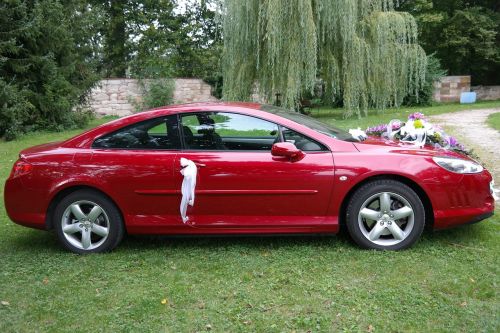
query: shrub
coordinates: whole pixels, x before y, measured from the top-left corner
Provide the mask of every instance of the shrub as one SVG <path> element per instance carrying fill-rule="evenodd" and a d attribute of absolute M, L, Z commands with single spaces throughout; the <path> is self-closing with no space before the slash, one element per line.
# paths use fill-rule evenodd
<path fill-rule="evenodd" d="M 141 100 L 132 102 L 134 105 L 136 112 L 140 112 L 149 109 L 159 107 L 173 103 L 173 94 L 175 87 L 174 80 L 167 78 L 160 78 L 156 79 L 151 79 L 145 80 L 143 79 L 139 79 L 139 84 L 141 88 L 142 94 Z"/>

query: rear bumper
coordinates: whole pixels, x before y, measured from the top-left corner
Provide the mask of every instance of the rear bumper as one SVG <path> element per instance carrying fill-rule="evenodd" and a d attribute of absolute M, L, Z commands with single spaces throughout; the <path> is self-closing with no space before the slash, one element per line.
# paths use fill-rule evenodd
<path fill-rule="evenodd" d="M 15 223 L 24 226 L 39 229 L 46 229 L 44 203 L 46 198 L 40 197 L 38 196 L 36 191 L 31 191 L 26 189 L 18 178 L 10 178 L 5 182 L 4 193 L 4 202 L 8 217 Z"/>

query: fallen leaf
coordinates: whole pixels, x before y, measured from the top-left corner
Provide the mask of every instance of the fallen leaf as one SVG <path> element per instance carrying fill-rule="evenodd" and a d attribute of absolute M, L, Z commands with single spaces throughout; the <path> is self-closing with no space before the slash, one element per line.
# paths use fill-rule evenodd
<path fill-rule="evenodd" d="M 473 283 L 477 282 L 472 278 L 470 278 L 470 281 Z"/>
<path fill-rule="evenodd" d="M 467 306 L 467 302 L 465 301 L 464 301 L 459 305 L 463 307 Z"/>
<path fill-rule="evenodd" d="M 161 300 L 161 304 L 166 305 L 168 304 L 168 300 L 166 298 Z"/>
<path fill-rule="evenodd" d="M 1 301 L 1 303 L 0 301 L 1 305 L 5 306 L 9 306 L 11 304 L 9 302 L 5 301 Z"/>
<path fill-rule="evenodd" d="M 201 301 L 197 304 L 198 309 L 204 309 L 205 307 L 205 303 Z"/>
<path fill-rule="evenodd" d="M 49 282 L 49 280 L 46 276 L 42 281 L 43 284 L 47 285 Z"/>
<path fill-rule="evenodd" d="M 370 324 L 367 328 L 367 332 L 371 333 L 372 332 L 373 332 L 374 327 Z"/>
<path fill-rule="evenodd" d="M 206 327 L 206 330 L 211 330 L 212 329 L 212 325 L 210 324 L 208 324 L 204 327 Z"/>
<path fill-rule="evenodd" d="M 242 322 L 246 325 L 249 325 L 253 322 L 251 320 L 247 320 Z"/>

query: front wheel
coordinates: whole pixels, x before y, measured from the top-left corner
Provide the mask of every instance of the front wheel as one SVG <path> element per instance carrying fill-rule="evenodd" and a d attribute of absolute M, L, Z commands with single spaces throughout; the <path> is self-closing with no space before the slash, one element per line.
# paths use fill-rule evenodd
<path fill-rule="evenodd" d="M 425 222 L 425 210 L 419 196 L 408 186 L 400 182 L 392 180 L 379 180 L 365 184 L 356 191 L 349 202 L 346 215 L 347 227 L 350 235 L 357 244 L 364 248 L 383 250 L 401 250 L 412 246 L 419 238 L 424 228 Z"/>
<path fill-rule="evenodd" d="M 105 252 L 111 250 L 116 247 L 123 237 L 124 231 L 123 223 L 120 212 L 114 204 L 105 196 L 97 192 L 90 190 L 80 190 L 72 193 L 62 199 L 57 206 L 54 213 L 54 225 L 59 239 L 62 245 L 69 250 L 78 254 Z"/>

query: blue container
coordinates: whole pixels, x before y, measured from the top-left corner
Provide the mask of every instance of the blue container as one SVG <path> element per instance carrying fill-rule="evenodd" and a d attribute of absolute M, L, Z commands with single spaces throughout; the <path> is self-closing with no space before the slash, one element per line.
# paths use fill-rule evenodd
<path fill-rule="evenodd" d="M 468 104 L 475 103 L 476 101 L 476 92 L 462 92 L 460 96 L 460 103 L 463 104 Z"/>

